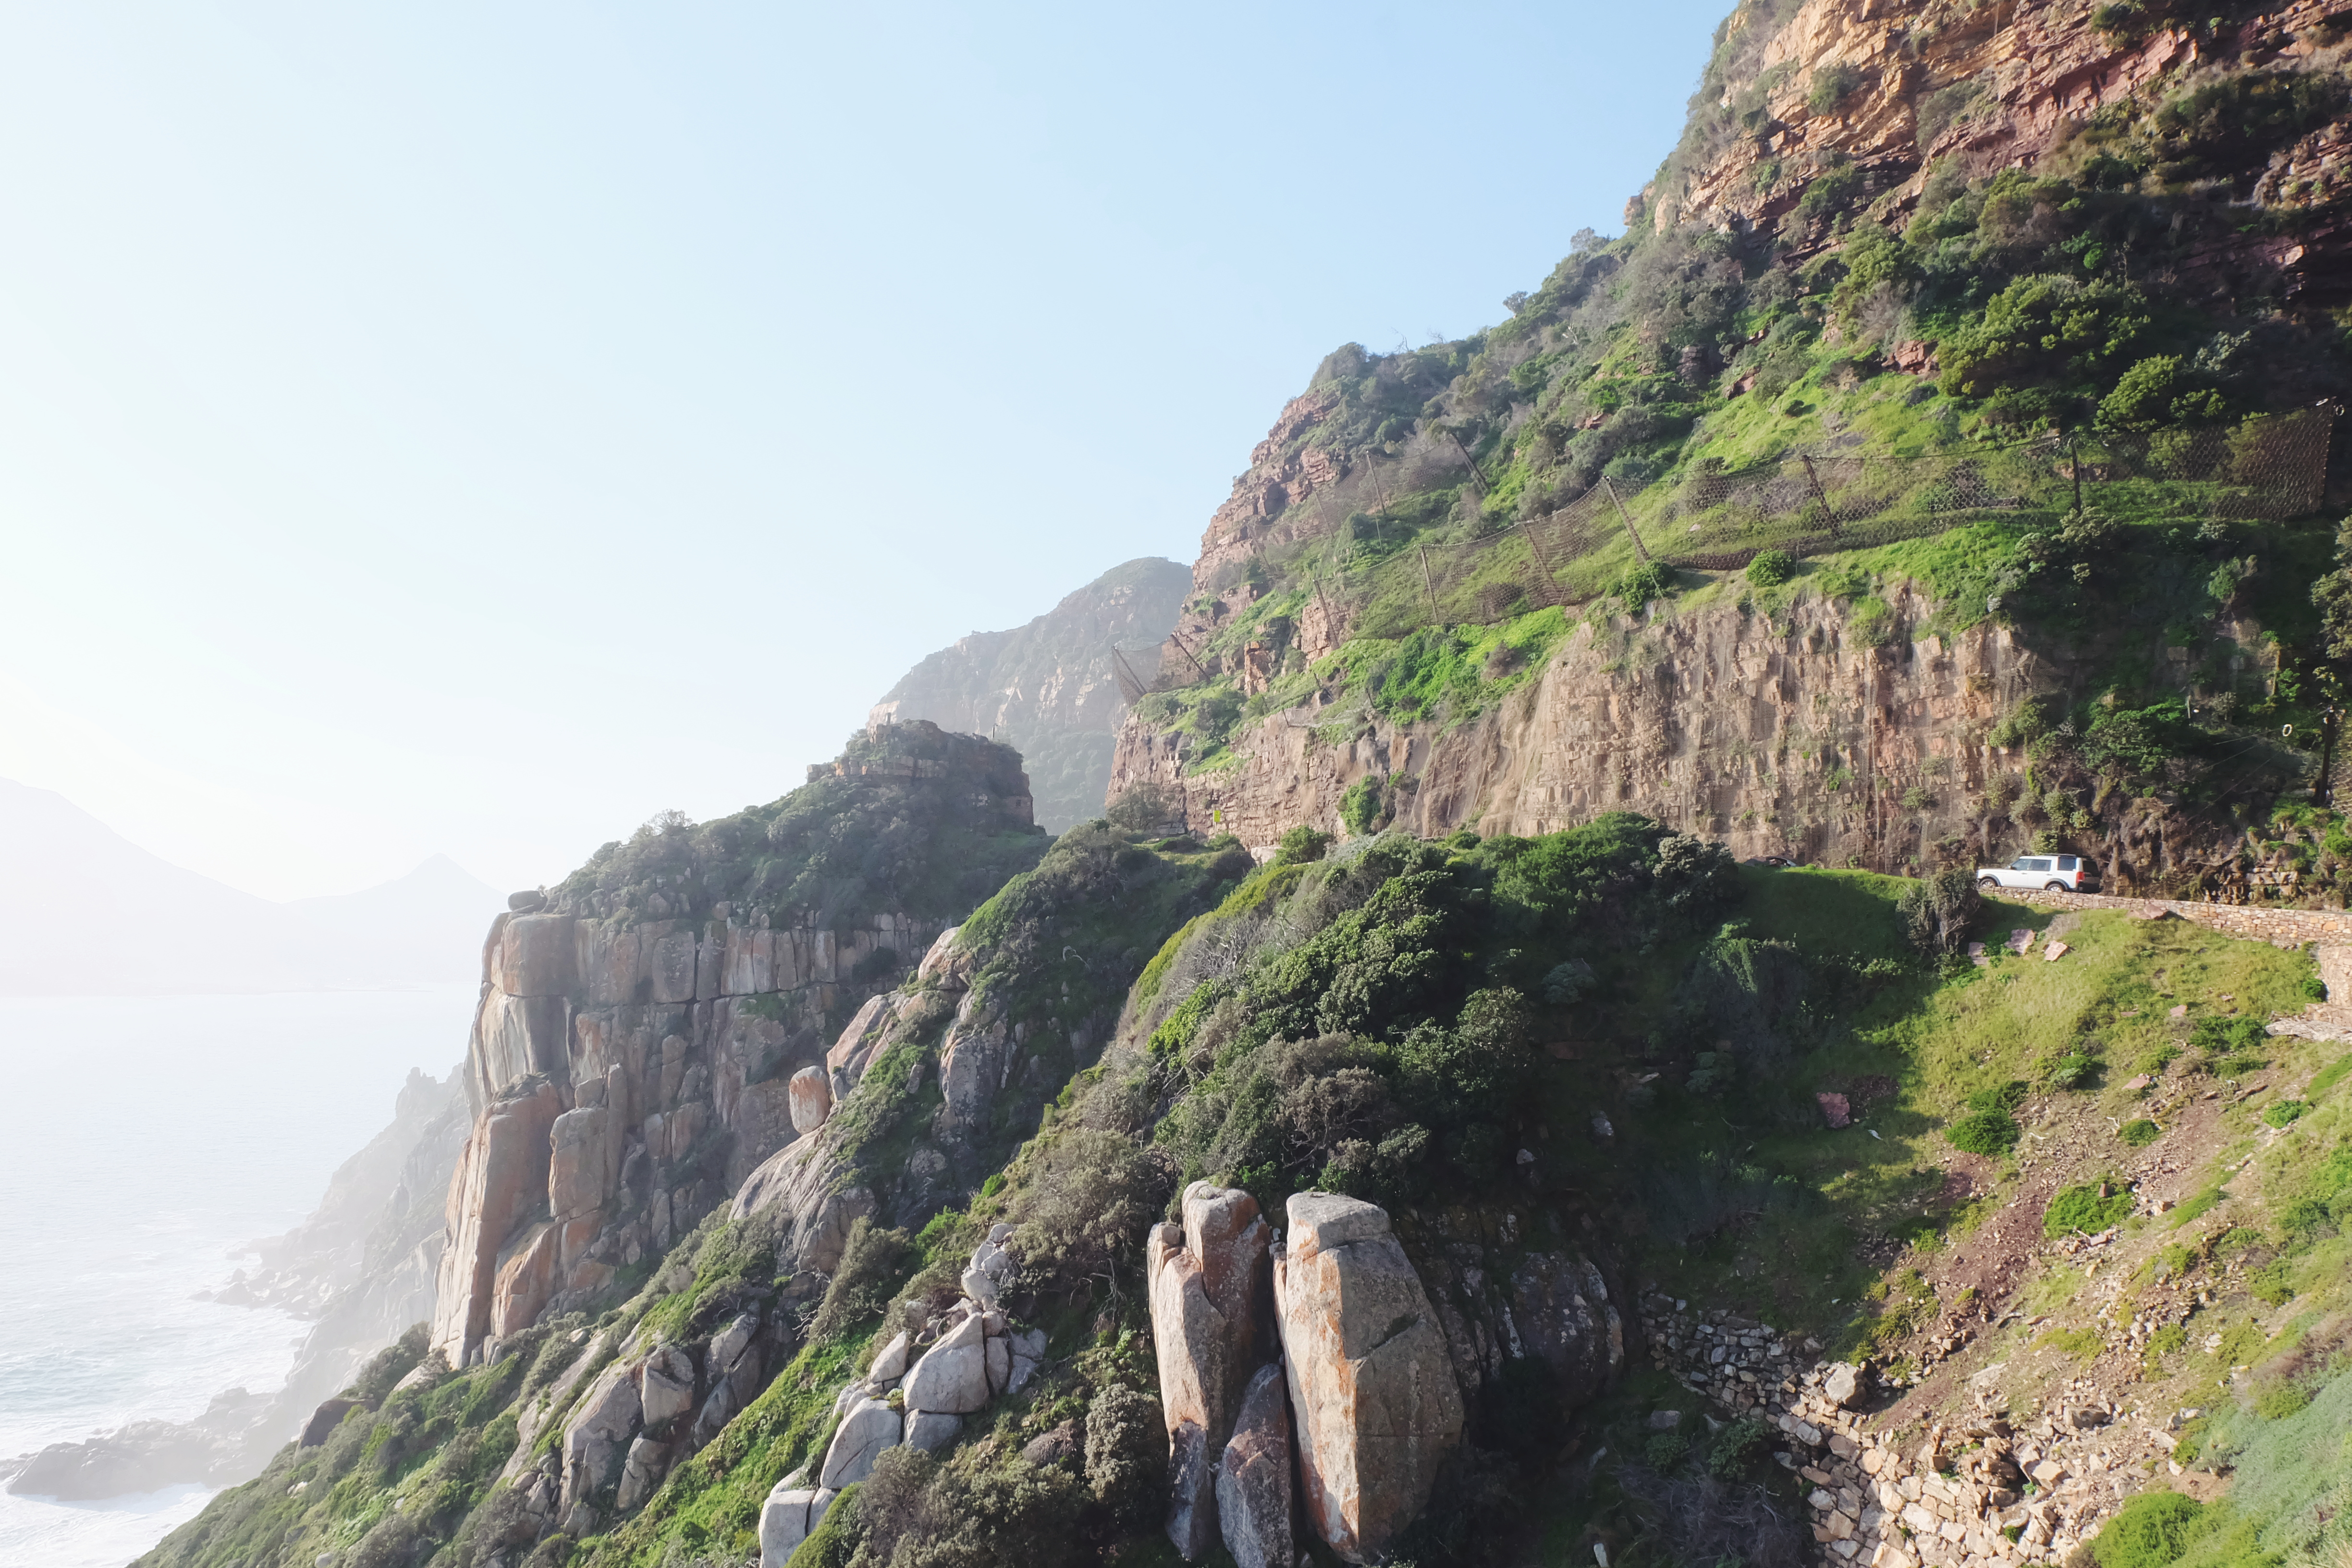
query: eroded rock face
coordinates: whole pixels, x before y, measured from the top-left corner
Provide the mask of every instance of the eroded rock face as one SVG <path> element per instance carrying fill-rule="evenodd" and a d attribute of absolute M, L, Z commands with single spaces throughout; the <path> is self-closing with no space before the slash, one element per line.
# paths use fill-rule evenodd
<path fill-rule="evenodd" d="M 978 1411 L 987 1404 L 991 1395 L 983 1320 L 974 1314 L 964 1319 L 918 1361 L 908 1373 L 902 1389 L 908 1408 L 929 1412 L 960 1414 Z"/>
<path fill-rule="evenodd" d="M 1274 1291 L 1299 1452 L 1306 1518 L 1339 1555 L 1352 1563 L 1374 1562 L 1426 1505 L 1438 1466 L 1461 1439 L 1465 1411 L 1442 1334 L 1421 1282 L 1379 1206 L 1335 1194 L 1302 1193 L 1288 1199 L 1286 1245 L 1273 1259 Z"/>
<path fill-rule="evenodd" d="M 1183 1224 L 1157 1226 L 1147 1238 L 1146 1269 L 1163 1409 L 1171 1445 L 1170 1536 L 1188 1562 L 1203 1554 L 1217 1539 L 1215 1485 L 1218 1466 L 1244 1389 L 1261 1357 L 1258 1328 L 1270 1293 L 1267 1227 L 1247 1193 L 1196 1182 L 1183 1195 Z"/>
<path fill-rule="evenodd" d="M 478 1120 L 453 1177 L 447 1208 L 447 1235 L 437 1289 L 432 1342 L 457 1366 L 489 1331 L 501 1254 L 516 1222 L 534 1209 L 546 1194 L 552 1125 L 563 1109 L 560 1089 L 539 1079 L 519 1086 L 514 1097 L 494 1103 Z"/>
<path fill-rule="evenodd" d="M 1222 1537 L 1239 1568 L 1291 1568 L 1294 1563 L 1291 1429 L 1285 1374 L 1279 1365 L 1259 1368 L 1245 1390 L 1231 1437 L 1225 1447 L 1214 1484 Z"/>

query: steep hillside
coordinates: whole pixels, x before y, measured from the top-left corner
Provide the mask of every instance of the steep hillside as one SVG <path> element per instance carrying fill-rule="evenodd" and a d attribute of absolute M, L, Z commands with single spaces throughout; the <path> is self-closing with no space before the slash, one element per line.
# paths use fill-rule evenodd
<path fill-rule="evenodd" d="M 1114 568 L 1023 626 L 1003 632 L 976 632 L 926 658 L 898 681 L 873 710 L 876 721 L 928 720 L 948 730 L 988 734 L 1020 751 L 1031 779 L 1037 821 L 1055 833 L 1100 813 L 1106 799 L 1115 733 L 1126 706 L 1118 681 L 1114 647 L 1148 648 L 1166 637 L 1188 592 L 1189 576 L 1180 565 L 1159 558 L 1141 558 Z"/>
<path fill-rule="evenodd" d="M 1726 23 L 1685 136 L 1616 241 L 1590 237 L 1502 324 L 1465 341 L 1381 356 L 1343 346 L 1285 410 L 1204 534 L 1191 600 L 1120 742 L 1112 793 L 1149 784 L 1200 826 L 1269 845 L 1289 826 L 1543 828 L 1630 806 L 1761 853 L 1897 870 L 2011 854 L 2045 839 L 2099 856 L 2115 885 L 2230 892 L 2265 859 L 2270 804 L 2313 783 L 2338 686 L 2340 592 L 2309 593 L 2336 563 L 2326 488 L 2344 459 L 2329 432 L 2350 365 L 2335 317 L 2337 145 L 2347 100 L 2334 7 L 2302 5 L 2189 18 L 2154 5 L 1884 7 L 1816 0 L 1744 6 Z"/>

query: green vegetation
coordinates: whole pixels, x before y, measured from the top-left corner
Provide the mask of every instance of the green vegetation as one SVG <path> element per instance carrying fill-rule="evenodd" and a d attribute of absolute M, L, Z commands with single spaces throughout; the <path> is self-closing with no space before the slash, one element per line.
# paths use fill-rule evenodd
<path fill-rule="evenodd" d="M 2116 1181 L 2069 1185 L 2055 1194 L 2045 1209 L 2043 1226 L 2045 1234 L 2055 1237 L 2078 1232 L 2090 1235 L 2108 1228 L 2129 1215 L 2135 1205 L 2131 1194 Z"/>
<path fill-rule="evenodd" d="M 2166 1568 L 2179 1561 L 2200 1532 L 2203 1507 L 2193 1499 L 2168 1491 L 2150 1491 L 2133 1498 L 2101 1530 L 2091 1546 L 2099 1568 Z"/>
<path fill-rule="evenodd" d="M 2127 1146 L 2133 1148 L 2144 1148 L 2157 1141 L 2161 1135 L 2161 1130 L 2156 1121 L 2143 1118 L 2126 1122 L 2118 1129 L 2117 1137 Z"/>

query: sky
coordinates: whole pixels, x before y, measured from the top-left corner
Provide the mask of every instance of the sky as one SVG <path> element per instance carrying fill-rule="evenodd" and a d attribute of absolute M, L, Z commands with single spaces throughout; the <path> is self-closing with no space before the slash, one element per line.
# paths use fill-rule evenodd
<path fill-rule="evenodd" d="M 1343 341 L 1383 350 L 1491 324 L 1591 226 L 1605 234 L 1672 144 L 1726 0 L 1620 5 L 890 5 L 513 4 L 58 5 L 0 3 L 0 776 L 58 791 L 165 858 L 271 899 L 346 891 L 398 876 L 437 851 L 504 888 L 547 883 L 659 810 L 716 816 L 795 787 L 911 663 L 969 631 L 1022 624 L 1108 567 L 1142 554 L 1192 562 L 1202 529 L 1280 407 Z"/>

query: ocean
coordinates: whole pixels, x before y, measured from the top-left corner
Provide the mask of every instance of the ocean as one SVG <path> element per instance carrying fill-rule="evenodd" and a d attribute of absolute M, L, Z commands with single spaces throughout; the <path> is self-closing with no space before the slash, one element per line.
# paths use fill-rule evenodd
<path fill-rule="evenodd" d="M 0 1293 L 8 1326 L 0 1338 L 0 1459 L 148 1418 L 192 1419 L 229 1386 L 264 1392 L 279 1387 L 307 1325 L 278 1312 L 220 1306 L 191 1298 L 228 1279 L 238 1244 L 284 1231 L 312 1209 L 333 1169 L 391 1121 L 395 1094 L 413 1066 L 439 1079 L 462 1057 L 476 987 L 455 985 L 401 991 L 153 997 L 0 997 L 0 1079 L 7 1087 L 6 1158 L 0 1162 Z M 183 1486 L 144 1496 L 66 1505 L 0 1492 L 0 1563 L 12 1568 L 120 1568 L 203 1508 L 208 1489 Z"/>

